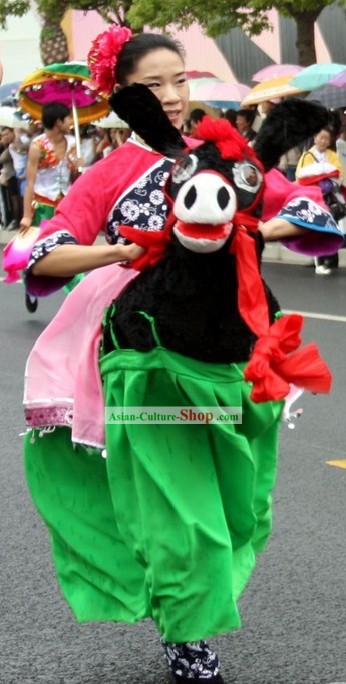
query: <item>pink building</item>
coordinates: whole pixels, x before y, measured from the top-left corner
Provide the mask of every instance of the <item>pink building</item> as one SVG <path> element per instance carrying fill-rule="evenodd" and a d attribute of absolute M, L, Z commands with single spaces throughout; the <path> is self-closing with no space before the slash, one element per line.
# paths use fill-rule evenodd
<path fill-rule="evenodd" d="M 297 52 L 295 46 L 295 26 L 292 20 L 284 19 L 272 10 L 268 14 L 274 30 L 263 32 L 260 36 L 249 39 L 240 29 L 235 29 L 215 39 L 205 37 L 197 24 L 184 31 L 175 31 L 173 26 L 172 34 L 185 46 L 188 70 L 210 71 L 225 81 L 237 81 L 251 85 L 251 77 L 254 72 L 272 63 L 297 63 Z M 41 66 L 39 52 L 39 39 L 40 25 L 38 16 L 33 11 L 20 19 L 10 17 L 7 31 L 0 31 L 0 57 L 4 70 L 3 82 L 20 81 L 30 72 Z M 346 63 L 346 44 L 344 38 L 346 34 L 346 20 L 342 9 L 335 5 L 325 8 L 316 25 L 317 61 Z M 68 11 L 63 22 L 63 27 L 68 37 L 71 59 L 85 59 L 91 42 L 99 32 L 105 29 L 106 25 L 97 12 Z"/>
<path fill-rule="evenodd" d="M 297 51 L 295 47 L 295 25 L 293 21 L 280 17 L 274 10 L 268 13 L 274 30 L 262 32 L 260 36 L 249 39 L 240 29 L 234 29 L 216 39 L 207 38 L 196 23 L 185 31 L 177 31 L 172 27 L 172 35 L 182 43 L 186 51 L 188 70 L 210 71 L 225 81 L 236 81 L 251 84 L 251 76 L 259 69 L 273 63 L 297 63 Z M 315 28 L 317 55 L 317 62 L 333 62 L 346 63 L 346 46 L 344 38 L 346 34 L 346 20 L 343 11 L 338 6 L 330 6 L 323 11 Z M 75 11 L 68 14 L 64 22 L 64 27 L 69 37 L 71 49 L 71 59 L 85 59 L 90 43 L 97 34 L 104 29 L 105 24 L 97 13 L 91 11 L 85 15 L 81 12 Z"/>

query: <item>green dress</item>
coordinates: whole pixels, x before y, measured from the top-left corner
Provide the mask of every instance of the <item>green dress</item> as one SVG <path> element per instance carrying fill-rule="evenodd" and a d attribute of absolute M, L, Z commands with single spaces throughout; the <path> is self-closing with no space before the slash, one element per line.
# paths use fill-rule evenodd
<path fill-rule="evenodd" d="M 156 336 L 157 346 L 148 353 L 119 348 L 101 357 L 100 366 L 106 407 L 157 406 L 242 406 L 242 423 L 188 424 L 106 424 L 106 459 L 99 451 L 71 444 L 69 428 L 58 428 L 40 437 L 38 429 L 27 434 L 25 450 L 27 480 L 37 508 L 50 529 L 54 561 L 61 589 L 79 621 L 123 621 L 132 623 L 145 617 L 152 617 L 166 642 L 186 642 L 199 640 L 239 627 L 240 623 L 237 601 L 254 568 L 256 552 L 263 550 L 271 528 L 271 495 L 276 475 L 278 433 L 283 402 L 253 403 L 249 396 L 252 387 L 243 380 L 243 364 L 209 364 L 179 355 L 162 347 Z"/>

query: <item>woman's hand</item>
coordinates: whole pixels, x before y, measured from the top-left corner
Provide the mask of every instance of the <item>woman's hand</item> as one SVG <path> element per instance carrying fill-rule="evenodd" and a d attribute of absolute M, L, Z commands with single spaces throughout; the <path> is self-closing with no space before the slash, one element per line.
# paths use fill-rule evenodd
<path fill-rule="evenodd" d="M 120 259 L 132 261 L 138 258 L 144 254 L 146 250 L 138 245 L 133 243 L 129 245 L 123 245 L 119 244 L 116 246 L 120 253 Z"/>
<path fill-rule="evenodd" d="M 32 219 L 28 217 L 23 217 L 20 222 L 19 227 L 19 232 L 20 234 L 24 234 L 28 231 L 32 224 Z"/>

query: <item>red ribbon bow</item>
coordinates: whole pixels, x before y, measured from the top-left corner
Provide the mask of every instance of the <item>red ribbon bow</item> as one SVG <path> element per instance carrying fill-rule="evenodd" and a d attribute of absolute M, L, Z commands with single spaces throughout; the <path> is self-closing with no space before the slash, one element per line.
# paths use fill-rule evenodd
<path fill-rule="evenodd" d="M 237 212 L 230 249 L 230 253 L 235 254 L 238 285 L 238 306 L 242 317 L 258 339 L 255 345 L 249 362 L 244 371 L 245 380 L 253 382 L 251 397 L 255 402 L 283 399 L 289 392 L 291 383 L 313 392 L 330 392 L 332 377 L 328 367 L 320 356 L 316 345 L 311 343 L 298 350 L 301 341 L 300 334 L 304 317 L 294 314 L 283 316 L 270 325 L 268 308 L 264 285 L 260 274 L 255 241 L 247 231 L 256 231 L 258 222 L 255 218 L 244 213 Z"/>
<path fill-rule="evenodd" d="M 244 371 L 245 380 L 253 382 L 251 397 L 255 402 L 262 402 L 270 399 L 279 400 L 284 398 L 289 392 L 291 383 L 313 392 L 330 392 L 332 378 L 329 369 L 319 354 L 318 348 L 313 342 L 297 350 L 301 342 L 300 333 L 303 323 L 303 317 L 296 314 L 283 316 L 270 326 L 268 333 L 257 340 L 250 360 Z"/>

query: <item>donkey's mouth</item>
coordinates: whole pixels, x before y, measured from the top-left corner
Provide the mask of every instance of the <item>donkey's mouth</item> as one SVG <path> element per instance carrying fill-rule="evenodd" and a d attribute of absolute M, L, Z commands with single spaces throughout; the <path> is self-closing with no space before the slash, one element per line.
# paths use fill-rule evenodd
<path fill-rule="evenodd" d="M 223 247 L 230 235 L 233 227 L 232 223 L 220 224 L 216 225 L 210 224 L 186 223 L 178 220 L 173 227 L 173 231 L 180 243 L 186 248 L 194 252 L 208 253 L 217 251 Z"/>

